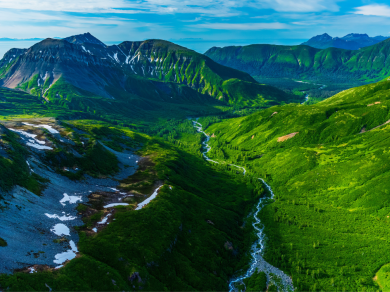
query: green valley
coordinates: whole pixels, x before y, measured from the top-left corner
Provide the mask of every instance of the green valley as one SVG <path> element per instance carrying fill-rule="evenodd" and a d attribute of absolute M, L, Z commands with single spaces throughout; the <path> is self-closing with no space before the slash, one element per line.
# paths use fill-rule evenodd
<path fill-rule="evenodd" d="M 289 105 L 273 107 L 245 117 L 213 123 L 205 130 L 215 137 L 210 140 L 211 150 L 208 155 L 213 159 L 243 166 L 253 175 L 264 178 L 273 188 L 276 196 L 274 203 L 264 208 L 261 217 L 268 238 L 265 259 L 291 275 L 298 290 L 308 291 L 320 290 L 373 291 L 386 286 L 387 276 L 380 270 L 377 283 L 374 279 L 375 273 L 390 261 L 388 254 L 388 241 L 389 209 L 387 192 L 389 169 L 388 144 L 389 98 L 390 81 L 383 82 L 350 89 L 315 105 Z"/>
<path fill-rule="evenodd" d="M 390 75 L 390 69 L 388 55 L 390 44 L 390 40 L 385 40 L 377 44 L 357 50 L 348 50 L 336 48 L 317 49 L 306 45 L 292 46 L 265 45 L 231 46 L 222 48 L 214 47 L 208 50 L 205 54 L 216 62 L 248 73 L 257 80 L 291 92 L 295 90 L 302 91 L 296 81 L 305 81 L 312 84 L 312 95 L 319 97 L 328 97 L 349 88 L 381 80 Z M 327 85 L 325 92 L 315 92 L 322 85 Z"/>
<path fill-rule="evenodd" d="M 212 48 L 204 55 L 167 41 L 153 39 L 108 46 L 88 33 L 61 39 L 47 39 L 25 50 L 14 49 L 8 52 L 0 63 L 0 291 L 346 291 L 387 291 L 389 286 L 390 240 L 388 233 L 390 222 L 389 182 L 390 178 L 390 85 L 387 61 L 388 41 L 354 51 L 331 48 L 322 50 L 304 46 L 255 45 L 243 47 Z"/>

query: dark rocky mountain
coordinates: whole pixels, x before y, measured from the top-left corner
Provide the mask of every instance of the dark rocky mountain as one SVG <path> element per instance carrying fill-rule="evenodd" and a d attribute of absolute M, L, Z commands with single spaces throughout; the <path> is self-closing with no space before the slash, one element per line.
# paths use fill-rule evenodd
<path fill-rule="evenodd" d="M 108 93 L 104 90 L 104 86 L 108 85 L 113 79 L 117 80 L 123 78 L 123 74 L 118 73 L 114 65 L 109 61 L 98 57 L 84 51 L 80 45 L 75 45 L 64 40 L 47 39 L 29 48 L 23 55 L 14 60 L 12 65 L 1 77 L 2 86 L 10 88 L 15 88 L 33 80 L 37 86 L 31 86 L 27 89 L 42 88 L 43 94 L 62 77 L 68 82 L 79 88 L 86 90 L 105 97 L 110 97 Z"/>
<path fill-rule="evenodd" d="M 13 48 L 6 53 L 0 61 L 0 70 L 5 67 L 9 64 L 14 60 L 27 51 L 27 49 L 21 49 Z"/>
<path fill-rule="evenodd" d="M 335 37 L 334 38 L 330 36 L 326 33 L 313 37 L 306 42 L 302 43 L 302 45 L 307 45 L 315 48 L 324 49 L 332 47 L 350 50 L 357 50 L 363 47 L 374 45 L 378 43 L 387 39 L 387 37 L 379 36 L 374 37 L 370 37 L 366 34 L 362 34 L 352 33 L 345 36 L 341 38 Z"/>
<path fill-rule="evenodd" d="M 88 33 L 72 36 L 63 39 L 66 41 L 70 43 L 82 45 L 83 44 L 93 44 L 105 47 L 107 46 L 102 42 L 93 36 L 88 32 Z"/>
<path fill-rule="evenodd" d="M 119 45 L 107 46 L 88 33 L 60 40 L 56 39 L 47 39 L 33 46 L 26 51 L 9 51 L 0 64 L 4 64 L 0 72 L 0 84 L 5 87 L 21 89 L 49 100 L 58 96 L 67 97 L 63 93 L 64 88 L 69 89 L 65 84 L 69 84 L 79 93 L 83 90 L 96 95 L 112 99 L 131 93 L 139 95 L 145 95 L 145 87 L 148 88 L 148 98 L 164 100 L 168 98 L 173 99 L 173 92 L 185 92 L 191 96 L 199 95 L 232 104 L 239 102 L 246 105 L 248 101 L 263 98 L 287 101 L 291 96 L 273 87 L 258 84 L 249 74 L 223 66 L 213 61 L 208 57 L 188 49 L 163 40 L 150 40 L 139 42 L 124 42 Z M 242 89 L 245 82 L 245 88 L 250 88 L 251 94 L 245 96 Z M 8 56 L 15 56 L 13 60 Z"/>

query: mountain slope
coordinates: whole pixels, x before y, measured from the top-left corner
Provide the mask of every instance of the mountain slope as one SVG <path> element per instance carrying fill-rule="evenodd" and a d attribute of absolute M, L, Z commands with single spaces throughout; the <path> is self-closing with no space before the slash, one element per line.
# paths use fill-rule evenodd
<path fill-rule="evenodd" d="M 326 33 L 313 37 L 309 40 L 300 45 L 307 45 L 315 48 L 324 49 L 331 47 L 350 50 L 357 50 L 363 47 L 374 45 L 378 43 L 387 39 L 387 37 L 379 36 L 374 37 L 370 37 L 366 34 L 360 34 L 352 33 L 340 38 L 336 37 L 333 38 Z"/>
<path fill-rule="evenodd" d="M 140 97 L 155 100 L 161 100 L 173 103 L 186 101 L 191 102 L 190 96 L 200 96 L 211 104 L 218 100 L 221 105 L 258 106 L 264 106 L 266 101 L 275 103 L 293 101 L 294 97 L 275 88 L 271 90 L 269 86 L 261 86 L 250 76 L 246 73 L 219 65 L 207 57 L 185 48 L 162 40 L 151 40 L 140 42 L 125 42 L 119 45 L 107 46 L 89 34 L 68 37 L 63 40 L 47 39 L 33 46 L 22 55 L 13 59 L 8 58 L 12 53 L 7 53 L 7 59 L 2 59 L 3 68 L 0 77 L 2 86 L 10 88 L 18 88 L 41 97 L 47 101 L 59 103 L 64 103 L 69 95 L 68 88 L 77 93 L 88 92 L 93 95 L 113 99 L 123 99 L 130 98 L 129 94 L 137 94 L 143 92 Z M 255 94 L 246 97 L 241 91 L 229 92 L 225 83 L 231 79 L 238 84 L 242 82 Z M 149 83 L 147 91 L 142 87 Z M 60 80 L 61 87 L 55 84 Z M 178 93 L 173 99 L 174 92 Z"/>
<path fill-rule="evenodd" d="M 332 48 L 321 50 L 306 46 L 253 45 L 241 47 L 210 48 L 205 54 L 220 64 L 241 70 L 257 77 L 288 78 L 301 78 L 318 82 L 329 83 L 334 82 L 338 83 L 367 82 L 373 80 L 381 80 L 390 74 L 390 58 L 388 58 L 390 50 L 390 40 L 386 40 L 375 45 L 355 51 Z"/>
<path fill-rule="evenodd" d="M 350 89 L 315 105 L 289 105 L 273 107 L 242 118 L 231 119 L 210 125 L 205 132 L 214 134 L 215 138 L 210 140 L 211 150 L 209 154 L 212 159 L 243 166 L 258 177 L 264 178 L 273 188 L 276 200 L 264 209 L 261 215 L 267 237 L 266 260 L 290 274 L 299 291 L 325 290 L 334 291 L 344 289 L 348 291 L 372 291 L 379 288 L 372 278 L 383 265 L 390 263 L 390 251 L 387 238 L 390 211 L 388 193 L 390 177 L 389 131 L 390 111 L 390 80 L 377 83 Z"/>

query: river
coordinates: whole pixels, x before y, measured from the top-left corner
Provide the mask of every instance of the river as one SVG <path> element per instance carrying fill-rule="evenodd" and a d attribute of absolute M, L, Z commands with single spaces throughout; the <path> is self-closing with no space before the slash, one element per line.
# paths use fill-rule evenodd
<path fill-rule="evenodd" d="M 256 211 L 253 216 L 255 220 L 253 226 L 257 233 L 258 240 L 252 245 L 251 252 L 252 259 L 249 270 L 242 276 L 234 277 L 229 284 L 229 291 L 231 292 L 238 291 L 236 285 L 237 284 L 244 284 L 243 280 L 250 277 L 256 270 L 264 272 L 267 276 L 267 280 L 268 284 L 274 283 L 277 287 L 279 291 L 294 291 L 293 283 L 291 278 L 279 269 L 266 262 L 262 256 L 265 248 L 265 237 L 264 228 L 258 216 L 264 206 L 270 203 L 274 196 L 274 194 L 270 186 L 261 178 L 259 178 L 270 192 L 271 196 L 260 199 L 256 207 Z M 199 133 L 203 133 L 206 137 L 202 144 L 204 147 L 202 154 L 206 161 L 216 163 L 220 162 L 211 159 L 206 155 L 212 148 L 207 144 L 210 140 L 210 136 L 204 132 L 203 127 L 197 120 L 192 120 L 193 124 Z M 232 164 L 227 164 L 243 170 L 244 176 L 247 170 L 243 167 Z"/>

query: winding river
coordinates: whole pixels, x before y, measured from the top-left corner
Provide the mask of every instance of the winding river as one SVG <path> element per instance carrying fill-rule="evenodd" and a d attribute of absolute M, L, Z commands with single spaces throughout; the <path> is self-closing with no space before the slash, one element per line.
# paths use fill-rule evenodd
<path fill-rule="evenodd" d="M 270 192 L 271 197 L 261 198 L 258 203 L 254 215 L 255 222 L 253 224 L 254 229 L 256 230 L 258 239 L 252 246 L 251 251 L 252 260 L 249 270 L 242 276 L 232 278 L 229 284 L 229 292 L 238 291 L 236 285 L 237 284 L 243 284 L 244 286 L 243 280 L 250 277 L 256 270 L 264 272 L 267 276 L 267 280 L 268 284 L 274 283 L 277 287 L 279 291 L 294 291 L 293 283 L 291 278 L 279 269 L 266 262 L 262 256 L 265 248 L 265 236 L 264 229 L 258 216 L 263 207 L 267 205 L 274 196 L 274 194 L 270 186 L 261 178 L 259 178 Z M 204 134 L 206 138 L 202 144 L 205 150 L 202 154 L 206 161 L 216 163 L 220 162 L 210 159 L 206 154 L 212 149 L 208 144 L 210 136 L 205 133 L 201 124 L 196 120 L 192 120 L 194 126 L 197 130 L 197 132 Z M 232 164 L 227 164 L 243 170 L 244 176 L 247 170 L 243 167 Z M 278 279 L 278 281 L 274 280 Z"/>

